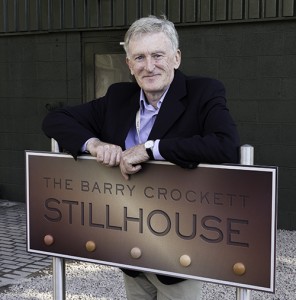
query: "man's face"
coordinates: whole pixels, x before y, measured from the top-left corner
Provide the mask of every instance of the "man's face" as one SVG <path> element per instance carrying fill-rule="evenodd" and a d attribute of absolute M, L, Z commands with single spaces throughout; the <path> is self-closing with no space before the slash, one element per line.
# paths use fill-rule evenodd
<path fill-rule="evenodd" d="M 170 40 L 164 33 L 160 32 L 161 33 L 143 34 L 141 36 L 137 36 L 131 39 L 129 44 L 128 51 L 127 63 L 130 69 L 132 75 L 134 75 L 137 82 L 144 91 L 146 95 L 162 95 L 172 81 L 174 76 L 174 70 L 179 67 L 181 59 L 181 55 L 179 50 L 175 51 L 172 49 L 172 45 Z"/>

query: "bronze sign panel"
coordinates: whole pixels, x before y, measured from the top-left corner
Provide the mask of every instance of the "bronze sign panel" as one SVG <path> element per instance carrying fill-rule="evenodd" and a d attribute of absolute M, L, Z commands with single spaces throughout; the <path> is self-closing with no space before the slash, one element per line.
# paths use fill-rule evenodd
<path fill-rule="evenodd" d="M 274 291 L 277 169 L 272 167 L 201 165 L 196 170 L 189 170 L 167 163 L 145 163 L 141 172 L 131 177 L 129 181 L 124 180 L 118 168 L 109 168 L 99 165 L 90 157 L 81 157 L 76 161 L 67 155 L 27 151 L 26 155 L 27 165 L 28 251 L 38 253 L 157 273 L 186 278 L 195 279 L 265 291 Z"/>

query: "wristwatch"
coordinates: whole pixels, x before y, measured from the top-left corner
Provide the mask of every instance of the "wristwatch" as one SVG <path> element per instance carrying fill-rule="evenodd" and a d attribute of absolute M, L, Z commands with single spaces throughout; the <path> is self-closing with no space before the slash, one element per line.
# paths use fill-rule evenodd
<path fill-rule="evenodd" d="M 152 140 L 147 140 L 149 141 L 146 141 L 144 145 L 147 153 L 150 159 L 152 160 L 154 159 L 153 152 L 154 143 L 156 143 Z"/>

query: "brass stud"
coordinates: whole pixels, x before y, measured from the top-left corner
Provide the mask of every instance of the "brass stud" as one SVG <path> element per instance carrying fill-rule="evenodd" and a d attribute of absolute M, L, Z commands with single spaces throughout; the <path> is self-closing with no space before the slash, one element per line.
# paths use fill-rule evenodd
<path fill-rule="evenodd" d="M 131 249 L 130 253 L 132 257 L 132 258 L 137 259 L 138 259 L 142 256 L 142 252 L 140 248 L 136 247 L 135 247 Z"/>
<path fill-rule="evenodd" d="M 233 267 L 233 272 L 237 275 L 241 276 L 245 274 L 246 272 L 246 268 L 244 264 L 240 262 L 238 262 L 234 264 Z"/>
<path fill-rule="evenodd" d="M 187 267 L 191 265 L 191 259 L 189 255 L 182 255 L 180 258 L 180 263 L 183 267 Z"/>
<path fill-rule="evenodd" d="M 49 235 L 45 235 L 44 238 L 44 242 L 46 246 L 50 246 L 54 243 L 54 239 L 52 235 L 48 234 Z"/>
<path fill-rule="evenodd" d="M 94 252 L 96 249 L 96 245 L 94 241 L 87 241 L 85 246 L 87 251 L 90 252 Z"/>

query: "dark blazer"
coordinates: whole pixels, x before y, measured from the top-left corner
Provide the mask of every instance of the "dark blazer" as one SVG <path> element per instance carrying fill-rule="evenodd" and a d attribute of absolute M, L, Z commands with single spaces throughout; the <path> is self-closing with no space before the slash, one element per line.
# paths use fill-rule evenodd
<path fill-rule="evenodd" d="M 151 140 L 160 139 L 159 147 L 160 153 L 166 160 L 185 168 L 195 168 L 200 163 L 238 163 L 239 140 L 237 130 L 226 106 L 225 89 L 221 82 L 213 79 L 197 77 L 187 77 L 177 70 L 174 79 L 166 95 L 149 136 Z M 104 97 L 75 107 L 59 109 L 48 114 L 43 123 L 43 129 L 47 136 L 56 139 L 59 145 L 72 154 L 76 158 L 83 144 L 91 137 L 97 137 L 102 141 L 120 145 L 124 150 L 126 137 L 135 119 L 136 114 L 139 109 L 140 87 L 135 83 L 119 83 L 111 85 Z M 158 275 L 159 280 L 165 284 L 173 284 L 181 281 L 182 279 Z M 137 276 L 140 272 L 129 270 L 123 271 L 130 276 Z"/>
<path fill-rule="evenodd" d="M 221 82 L 213 79 L 198 77 L 187 77 L 177 70 L 174 79 L 166 95 L 148 139 L 160 139 L 159 147 L 160 153 L 166 160 L 185 168 L 195 168 L 200 163 L 238 163 L 239 140 L 237 130 L 226 106 L 225 89 Z M 78 106 L 60 109 L 49 113 L 44 120 L 43 129 L 46 135 L 57 140 L 58 144 L 64 149 L 68 151 L 76 158 L 79 154 L 81 148 L 85 141 L 92 137 L 97 137 L 103 141 L 119 145 L 124 149 L 126 136 L 133 123 L 139 107 L 140 87 L 135 83 L 118 83 L 111 85 L 104 97 Z"/>

